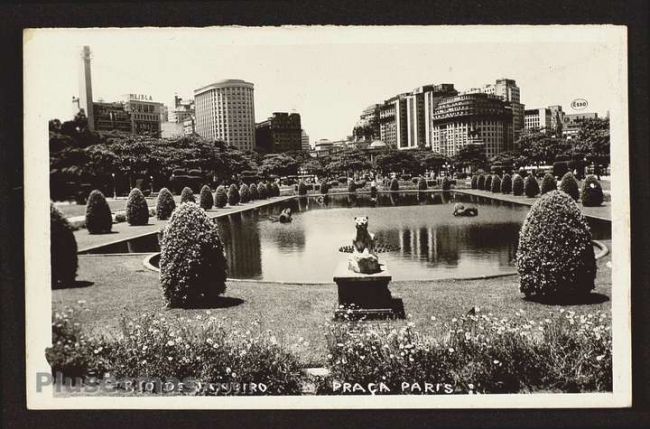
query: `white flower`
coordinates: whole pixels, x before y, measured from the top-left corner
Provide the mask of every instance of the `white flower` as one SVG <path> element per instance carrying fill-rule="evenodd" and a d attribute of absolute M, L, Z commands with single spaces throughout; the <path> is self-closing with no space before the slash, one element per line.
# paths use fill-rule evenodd
<path fill-rule="evenodd" d="M 171 346 L 170 347 L 175 345 L 175 344 L 174 342 L 170 340 L 169 342 L 168 340 L 167 346 Z"/>

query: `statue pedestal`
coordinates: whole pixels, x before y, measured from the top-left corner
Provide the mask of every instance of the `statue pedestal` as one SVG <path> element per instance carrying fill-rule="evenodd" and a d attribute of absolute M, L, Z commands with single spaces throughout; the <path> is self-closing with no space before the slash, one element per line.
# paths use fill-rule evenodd
<path fill-rule="evenodd" d="M 389 283 L 393 277 L 382 263 L 380 272 L 369 274 L 357 273 L 348 269 L 348 260 L 341 262 L 335 270 L 333 278 L 338 287 L 338 308 L 335 312 L 335 319 L 381 318 L 393 318 L 404 317 L 402 300 L 393 298 L 388 288 Z"/>

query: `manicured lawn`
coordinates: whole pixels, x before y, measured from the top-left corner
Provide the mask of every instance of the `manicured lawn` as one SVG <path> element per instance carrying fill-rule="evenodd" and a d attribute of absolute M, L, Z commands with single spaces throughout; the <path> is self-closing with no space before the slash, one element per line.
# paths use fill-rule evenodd
<path fill-rule="evenodd" d="M 185 316 L 188 324 L 197 315 L 207 313 L 231 323 L 246 324 L 256 319 L 260 321 L 264 328 L 272 330 L 279 340 L 298 354 L 306 366 L 318 366 L 324 363 L 327 354 L 325 337 L 326 325 L 331 322 L 337 299 L 335 284 L 312 285 L 247 282 L 229 282 L 225 296 L 229 298 L 229 307 L 206 309 L 165 309 L 157 273 L 145 269 L 142 264 L 142 255 L 119 255 L 96 256 L 79 256 L 78 282 L 81 287 L 52 291 L 53 311 L 61 310 L 67 306 L 79 306 L 78 301 L 84 301 L 81 319 L 83 326 L 95 335 L 111 335 L 117 333 L 121 315 L 131 319 L 148 312 L 161 312 L 168 316 Z M 543 319 L 550 312 L 559 310 L 559 306 L 524 301 L 518 290 L 518 276 L 509 276 L 482 280 L 450 280 L 415 282 L 393 282 L 390 287 L 394 296 L 402 299 L 409 319 L 396 322 L 397 325 L 413 321 L 421 332 L 427 332 L 441 322 L 465 314 L 475 305 L 483 312 L 508 318 L 522 308 L 530 317 Z M 607 264 L 612 258 L 608 255 L 598 261 L 598 276 L 596 281 L 595 302 L 587 304 L 563 306 L 578 313 L 610 311 L 611 271 Z M 302 339 L 302 346 L 294 346 Z"/>

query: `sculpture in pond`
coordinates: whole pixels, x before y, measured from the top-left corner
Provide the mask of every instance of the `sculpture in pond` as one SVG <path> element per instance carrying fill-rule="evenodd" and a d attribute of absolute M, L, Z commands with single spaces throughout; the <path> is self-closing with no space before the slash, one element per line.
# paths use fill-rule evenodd
<path fill-rule="evenodd" d="M 286 223 L 290 223 L 292 220 L 292 212 L 291 208 L 286 208 L 284 209 L 283 209 L 280 215 L 276 217 L 277 216 L 269 216 L 270 220 L 274 222 Z"/>
<path fill-rule="evenodd" d="M 475 205 L 470 205 L 467 207 L 457 202 L 454 206 L 453 216 L 468 216 L 472 217 L 478 215 L 478 209 Z"/>
<path fill-rule="evenodd" d="M 352 241 L 353 251 L 349 259 L 348 268 L 357 273 L 370 274 L 382 271 L 375 252 L 375 246 L 374 235 L 368 231 L 368 216 L 360 216 L 354 218 L 356 225 L 356 235 Z"/>

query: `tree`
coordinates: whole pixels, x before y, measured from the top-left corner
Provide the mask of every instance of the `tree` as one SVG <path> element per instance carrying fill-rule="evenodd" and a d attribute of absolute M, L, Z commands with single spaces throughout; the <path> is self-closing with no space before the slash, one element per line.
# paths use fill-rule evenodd
<path fill-rule="evenodd" d="M 484 168 L 487 164 L 487 158 L 485 154 L 485 149 L 484 145 L 476 144 L 469 144 L 460 148 L 456 154 L 452 159 L 453 163 L 463 169 L 468 167 L 472 170 L 476 170 L 480 168 Z"/>
<path fill-rule="evenodd" d="M 420 174 L 422 167 L 419 160 L 409 151 L 391 151 L 384 154 L 378 155 L 376 161 L 377 165 L 385 175 L 391 172 L 408 172 L 412 174 Z"/>
<path fill-rule="evenodd" d="M 284 154 L 270 154 L 263 157 L 258 169 L 259 175 L 266 177 L 273 175 L 284 176 L 297 174 L 298 166 L 298 162 L 293 158 Z"/>
<path fill-rule="evenodd" d="M 515 145 L 523 156 L 527 164 L 534 164 L 536 165 L 553 163 L 558 155 L 565 153 L 572 146 L 563 138 L 553 137 L 541 132 L 533 132 L 531 133 L 524 133 L 517 141 Z"/>
<path fill-rule="evenodd" d="M 355 149 L 348 149 L 330 156 L 329 160 L 324 169 L 329 173 L 347 175 L 351 175 L 356 172 L 371 168 L 371 164 L 365 152 Z"/>
<path fill-rule="evenodd" d="M 597 118 L 582 120 L 579 125 L 579 129 L 575 139 L 575 151 L 585 157 L 589 162 L 593 162 L 596 165 L 607 166 L 610 162 L 610 123 L 609 118 Z"/>

